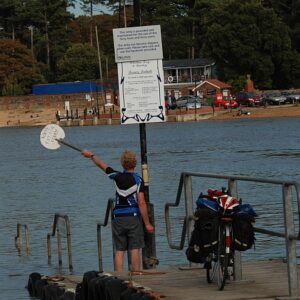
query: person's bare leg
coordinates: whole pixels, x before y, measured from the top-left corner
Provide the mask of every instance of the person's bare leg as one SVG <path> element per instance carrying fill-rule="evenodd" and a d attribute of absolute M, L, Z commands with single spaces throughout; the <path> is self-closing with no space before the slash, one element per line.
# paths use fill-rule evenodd
<path fill-rule="evenodd" d="M 141 265 L 140 256 L 140 249 L 132 249 L 131 251 L 130 249 L 131 261 L 131 271 L 140 271 L 141 269 L 140 263 Z"/>
<path fill-rule="evenodd" d="M 114 262 L 114 270 L 118 272 L 122 272 L 123 270 L 123 265 L 124 251 L 119 251 L 118 249 L 115 253 Z"/>

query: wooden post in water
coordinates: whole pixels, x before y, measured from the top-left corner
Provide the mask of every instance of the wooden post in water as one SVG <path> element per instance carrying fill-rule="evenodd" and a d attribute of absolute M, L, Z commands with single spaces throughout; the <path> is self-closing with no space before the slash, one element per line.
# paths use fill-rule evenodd
<path fill-rule="evenodd" d="M 47 234 L 47 250 L 48 260 L 48 264 L 51 264 L 51 234 Z"/>
<path fill-rule="evenodd" d="M 57 229 L 57 244 L 58 258 L 59 266 L 63 265 L 62 264 L 62 257 L 61 242 L 61 237 L 59 229 Z"/>
<path fill-rule="evenodd" d="M 24 228 L 25 233 L 26 247 L 26 254 L 29 255 L 30 253 L 29 236 L 29 230 L 27 225 L 25 223 L 25 225 L 18 223 L 17 226 L 17 235 L 15 238 L 15 245 L 18 250 L 18 254 L 21 255 L 22 253 L 23 242 L 22 231 L 23 226 Z"/>
<path fill-rule="evenodd" d="M 68 253 L 69 269 L 71 271 L 73 270 L 72 255 L 72 251 L 71 234 L 71 228 L 68 216 L 64 216 L 66 228 L 67 234 L 67 247 Z"/>

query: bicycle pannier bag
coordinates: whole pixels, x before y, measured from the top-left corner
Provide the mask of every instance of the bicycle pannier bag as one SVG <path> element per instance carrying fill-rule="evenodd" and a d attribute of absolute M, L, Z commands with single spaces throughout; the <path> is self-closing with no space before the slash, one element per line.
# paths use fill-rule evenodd
<path fill-rule="evenodd" d="M 195 220 L 194 229 L 191 236 L 188 249 L 186 250 L 186 254 L 189 261 L 197 263 L 202 263 L 207 255 L 213 250 L 217 248 L 218 238 L 218 213 L 208 208 L 202 207 L 195 212 L 196 222 Z"/>
<path fill-rule="evenodd" d="M 255 239 L 254 229 L 252 223 L 254 223 L 254 217 L 248 214 L 244 213 L 238 213 L 234 215 L 232 224 L 233 230 L 233 245 L 234 249 L 240 251 L 244 251 L 250 249 L 254 243 Z"/>
<path fill-rule="evenodd" d="M 195 231 L 195 227 L 191 234 L 191 237 L 188 248 L 187 247 L 186 254 L 187 258 L 190 262 L 199 263 L 203 263 L 204 261 L 204 257 L 202 251 L 200 251 L 200 247 L 199 245 L 201 240 L 200 231 L 196 230 Z"/>

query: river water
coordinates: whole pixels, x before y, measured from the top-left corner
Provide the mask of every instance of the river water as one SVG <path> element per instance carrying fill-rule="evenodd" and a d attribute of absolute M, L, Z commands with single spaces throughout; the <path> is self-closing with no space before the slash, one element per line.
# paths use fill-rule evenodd
<path fill-rule="evenodd" d="M 52 243 L 52 265 L 47 264 L 47 234 L 51 233 L 54 214 L 60 213 L 69 217 L 71 223 L 74 273 L 82 275 L 85 271 L 98 269 L 96 224 L 103 221 L 108 198 L 113 196 L 114 189 L 111 181 L 89 160 L 84 158 L 77 152 L 64 146 L 57 150 L 47 150 L 40 145 L 39 136 L 42 128 L 0 128 L 1 141 L 0 146 L 1 159 L 0 196 L 1 205 L 0 216 L 1 221 L 0 232 L 0 291 L 1 299 L 30 299 L 25 288 L 31 271 L 49 275 L 59 272 L 68 273 L 65 241 L 63 239 L 63 265 L 60 271 L 57 266 L 56 239 Z M 156 232 L 157 256 L 160 262 L 159 267 L 177 264 L 187 264 L 184 251 L 170 250 L 167 243 L 164 216 L 164 207 L 167 202 L 175 202 L 180 175 L 184 171 L 248 176 L 277 179 L 300 180 L 300 118 L 279 118 L 270 119 L 219 121 L 155 124 L 147 125 L 147 142 L 150 185 L 150 200 L 154 205 Z M 137 125 L 117 126 L 65 127 L 66 141 L 80 148 L 87 148 L 102 157 L 105 162 L 115 168 L 119 168 L 119 155 L 125 147 L 140 153 L 139 130 Z M 248 183 L 238 184 L 239 197 L 243 198 L 243 203 L 251 203 L 258 214 L 257 226 L 275 230 L 282 230 L 283 219 L 282 212 L 282 192 L 279 186 Z M 257 259 L 285 257 L 285 247 L 282 239 L 256 234 L 256 248 L 243 253 L 243 259 Z M 23 251 L 19 256 L 14 241 L 17 231 L 17 223 L 27 224 L 30 234 L 30 256 Z M 112 271 L 112 253 L 110 225 L 103 230 L 104 271 Z M 219 188 L 228 184 L 221 180 L 200 178 L 193 180 L 193 191 L 195 199 L 200 192 L 210 187 Z M 179 209 L 172 209 L 173 241 L 178 242 L 185 208 L 182 204 Z"/>

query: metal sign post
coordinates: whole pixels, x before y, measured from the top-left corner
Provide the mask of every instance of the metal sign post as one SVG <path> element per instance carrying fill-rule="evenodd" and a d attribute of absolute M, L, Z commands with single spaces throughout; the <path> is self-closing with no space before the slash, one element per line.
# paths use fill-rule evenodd
<path fill-rule="evenodd" d="M 145 199 L 147 203 L 150 222 L 155 228 L 155 224 L 153 204 L 150 205 L 148 172 L 147 155 L 146 127 L 146 123 L 141 123 L 143 124 L 139 124 L 140 138 L 141 159 L 142 171 L 142 175 L 145 182 L 146 179 L 145 186 Z M 143 266 L 146 269 L 155 268 L 155 264 L 153 267 L 147 263 L 148 259 L 152 257 L 156 257 L 156 250 L 155 235 L 155 231 L 151 236 L 145 232 L 145 247 L 142 252 Z M 139 0 L 134 0 L 134 26 L 141 26 L 140 13 L 140 5 Z"/>
<path fill-rule="evenodd" d="M 148 208 L 150 222 L 154 225 L 154 211 L 149 199 L 149 182 L 147 158 L 146 123 L 161 122 L 165 122 L 164 85 L 162 59 L 163 58 L 160 25 L 141 26 L 140 17 L 140 5 L 138 0 L 134 0 L 134 22 L 133 27 L 119 28 L 113 29 L 115 59 L 118 65 L 119 92 L 121 124 L 125 125 L 130 124 L 139 124 L 142 175 L 145 185 L 145 198 Z M 149 234 L 145 233 L 145 247 L 143 250 L 143 267 L 146 269 L 155 268 L 157 263 L 156 255 L 155 234 Z"/>

